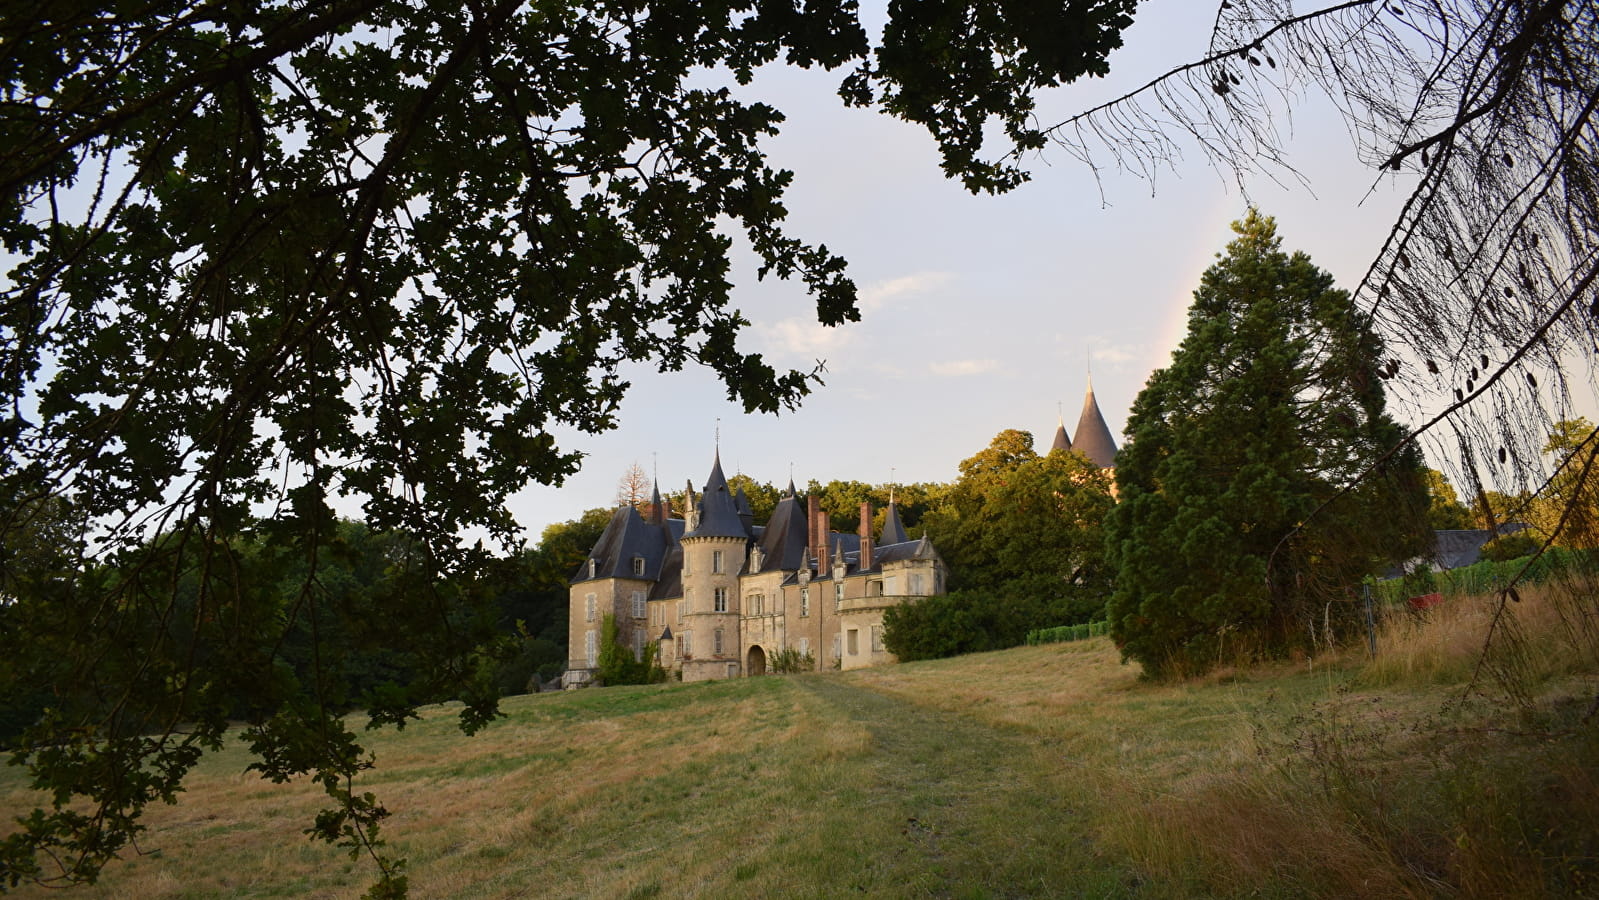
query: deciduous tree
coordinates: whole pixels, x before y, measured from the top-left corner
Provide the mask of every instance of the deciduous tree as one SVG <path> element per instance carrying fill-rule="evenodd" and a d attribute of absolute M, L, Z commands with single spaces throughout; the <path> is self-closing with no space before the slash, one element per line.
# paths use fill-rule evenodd
<path fill-rule="evenodd" d="M 161 0 L 142 4 L 37 4 L 0 15 L 0 238 L 11 267 L 0 294 L 1 497 L 22 483 L 71 499 L 107 568 L 30 598 L 32 632 L 8 637 L 0 654 L 21 654 L 100 700 L 61 707 L 22 742 L 18 757 L 57 801 L 0 846 L 0 880 L 88 880 L 134 836 L 143 804 L 172 797 L 201 750 L 218 744 L 227 720 L 173 685 L 257 684 L 282 688 L 249 734 L 269 778 L 313 772 L 337 801 L 316 832 L 368 852 L 380 809 L 350 788 L 365 754 L 312 690 L 273 680 L 276 627 L 250 579 L 296 560 L 307 564 L 287 621 L 327 601 L 314 574 L 339 540 L 334 500 L 360 507 L 373 530 L 406 536 L 383 620 L 440 635 L 426 665 L 460 685 L 469 728 L 493 715 L 493 691 L 470 658 L 484 609 L 468 602 L 488 551 L 460 543 L 464 528 L 512 536 L 504 499 L 530 479 L 557 484 L 580 460 L 551 437 L 556 425 L 596 432 L 613 426 L 632 362 L 672 371 L 692 362 L 710 367 L 747 411 L 791 408 L 817 383 L 815 372 L 779 371 L 736 341 L 745 323 L 730 303 L 730 231 L 748 241 L 762 273 L 803 282 L 825 325 L 855 319 L 854 289 L 838 256 L 783 230 L 789 173 L 767 167 L 762 147 L 783 114 L 728 90 L 767 63 L 844 68 L 842 97 L 924 125 L 942 148 L 945 170 L 975 190 L 1005 190 L 1023 176 L 985 151 L 984 137 L 1002 132 L 1012 147 L 1038 147 L 1032 91 L 1103 70 L 1134 2 L 897 4 L 875 48 L 851 3 L 657 1 L 584 4 L 267 1 L 240 5 Z M 178 598 L 160 589 L 189 567 L 204 599 L 188 637 L 167 632 Z M 377 711 L 376 722 L 404 722 L 403 703 Z M 122 652 L 129 667 L 94 664 Z M 385 891 L 404 887 L 385 865 Z M 240 552 L 246 528 L 257 557 Z"/>

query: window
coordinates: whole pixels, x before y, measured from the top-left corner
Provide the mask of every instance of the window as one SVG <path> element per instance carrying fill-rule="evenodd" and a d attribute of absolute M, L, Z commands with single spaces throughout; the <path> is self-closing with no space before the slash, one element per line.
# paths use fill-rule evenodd
<path fill-rule="evenodd" d="M 839 635 L 835 635 L 832 642 L 832 657 L 835 661 L 840 658 L 840 645 L 841 639 Z"/>
<path fill-rule="evenodd" d="M 691 554 L 685 552 L 683 556 L 681 574 L 686 575 L 691 574 Z"/>
<path fill-rule="evenodd" d="M 835 602 L 835 610 L 838 610 L 841 606 L 842 601 L 844 597 L 844 586 L 841 581 L 834 584 Z"/>
<path fill-rule="evenodd" d="M 585 631 L 585 646 L 587 665 L 590 667 L 595 667 L 597 658 L 596 645 L 596 633 L 592 630 Z"/>
<path fill-rule="evenodd" d="M 588 593 L 586 596 L 586 621 L 592 622 L 596 619 L 597 603 L 597 598 L 595 593 Z"/>
<path fill-rule="evenodd" d="M 922 595 L 924 592 L 924 576 L 920 573 L 913 573 L 908 576 L 909 584 L 909 593 L 912 595 Z"/>
<path fill-rule="evenodd" d="M 676 654 L 679 659 L 687 658 L 687 637 L 686 633 L 681 633 L 676 636 L 675 640 Z"/>
<path fill-rule="evenodd" d="M 634 576 L 643 576 L 645 573 L 645 561 L 642 557 L 636 556 L 632 560 L 632 568 Z"/>
<path fill-rule="evenodd" d="M 724 572 L 724 551 L 716 550 L 712 554 L 712 573 L 719 574 Z"/>
<path fill-rule="evenodd" d="M 881 580 L 874 580 L 868 583 L 868 596 L 879 597 L 883 595 L 883 584 Z"/>
<path fill-rule="evenodd" d="M 714 612 L 724 613 L 728 611 L 728 606 L 727 602 L 728 592 L 726 588 L 719 587 L 714 589 Z"/>
<path fill-rule="evenodd" d="M 808 587 L 800 589 L 800 611 L 799 615 L 803 617 L 808 617 L 810 612 L 809 595 L 809 589 Z"/>
<path fill-rule="evenodd" d="M 873 625 L 870 630 L 871 638 L 871 648 L 874 653 L 882 652 L 884 649 L 882 642 L 882 627 Z"/>
<path fill-rule="evenodd" d="M 693 590 L 685 588 L 683 600 L 683 608 L 685 613 L 693 614 Z"/>
<path fill-rule="evenodd" d="M 884 593 L 891 596 L 898 595 L 897 576 L 885 576 L 884 581 Z"/>
<path fill-rule="evenodd" d="M 632 593 L 633 615 L 636 618 L 643 619 L 646 615 L 646 597 L 644 591 L 635 591 Z"/>
<path fill-rule="evenodd" d="M 677 621 L 680 625 L 684 621 L 686 600 L 679 600 L 677 604 Z"/>
<path fill-rule="evenodd" d="M 722 655 L 724 651 L 724 631 L 721 627 L 713 630 L 713 655 Z"/>
<path fill-rule="evenodd" d="M 633 636 L 633 645 L 636 661 L 643 661 L 644 640 L 645 636 L 642 629 L 635 629 Z"/>
<path fill-rule="evenodd" d="M 847 632 L 847 649 L 849 655 L 858 655 L 858 629 L 849 629 Z"/>
<path fill-rule="evenodd" d="M 751 594 L 747 601 L 746 610 L 749 615 L 762 615 L 764 606 L 764 597 L 760 594 Z"/>

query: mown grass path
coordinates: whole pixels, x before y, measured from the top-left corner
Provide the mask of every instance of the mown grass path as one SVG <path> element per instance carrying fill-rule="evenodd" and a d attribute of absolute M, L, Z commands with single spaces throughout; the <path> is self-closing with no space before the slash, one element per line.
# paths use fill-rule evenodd
<path fill-rule="evenodd" d="M 866 893 L 967 897 L 1121 896 L 1131 893 L 1131 882 L 1095 852 L 1084 817 L 1072 807 L 1065 776 L 1036 738 L 952 712 L 937 710 L 878 692 L 841 678 L 796 678 L 793 683 L 822 706 L 818 718 L 863 728 L 871 741 L 850 761 L 864 788 L 858 795 L 863 819 L 899 825 L 899 841 L 877 848 L 883 864 L 863 871 L 855 888 Z"/>

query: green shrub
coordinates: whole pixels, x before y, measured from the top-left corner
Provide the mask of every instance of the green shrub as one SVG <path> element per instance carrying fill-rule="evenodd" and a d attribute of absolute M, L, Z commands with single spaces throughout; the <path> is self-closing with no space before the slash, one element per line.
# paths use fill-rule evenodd
<path fill-rule="evenodd" d="M 815 658 L 809 651 L 802 653 L 791 647 L 779 650 L 771 654 L 768 659 L 768 670 L 773 673 L 780 674 L 786 674 L 815 671 L 816 666 Z"/>
<path fill-rule="evenodd" d="M 597 662 L 597 677 L 601 685 L 613 686 L 617 685 L 658 683 L 665 680 L 665 671 L 657 664 L 656 647 L 653 642 L 645 641 L 642 660 L 637 657 L 632 649 L 621 644 L 618 638 L 619 629 L 613 615 L 608 614 L 603 617 L 601 639 Z"/>
<path fill-rule="evenodd" d="M 964 653 L 992 651 L 1022 645 L 1031 631 L 1074 618 L 1084 622 L 1103 615 L 1103 598 L 1096 595 L 1089 601 L 1086 592 L 1061 591 L 1058 581 L 1049 585 L 1017 581 L 993 590 L 970 590 L 926 597 L 884 611 L 884 646 L 902 661 L 948 657 Z"/>

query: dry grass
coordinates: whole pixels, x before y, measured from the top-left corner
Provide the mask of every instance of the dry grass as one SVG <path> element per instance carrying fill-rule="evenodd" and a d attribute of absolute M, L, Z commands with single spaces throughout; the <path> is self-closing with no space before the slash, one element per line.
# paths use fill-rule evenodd
<path fill-rule="evenodd" d="M 511 699 L 504 719 L 473 739 L 458 735 L 449 708 L 434 709 L 403 733 L 371 735 L 380 765 L 366 782 L 396 815 L 386 827 L 394 853 L 408 858 L 413 897 L 984 896 L 1588 896 L 1599 886 L 1599 737 L 1588 711 L 1598 676 L 1590 595 L 1570 588 L 1523 592 L 1503 633 L 1518 639 L 1490 659 L 1478 694 L 1465 696 L 1493 606 L 1467 601 L 1390 625 L 1373 664 L 1361 655 L 1222 671 L 1178 684 L 1149 684 L 1102 639 L 852 672 L 707 684 L 619 688 Z M 148 898 L 237 896 L 354 897 L 373 877 L 369 867 L 300 835 L 323 798 L 307 785 L 271 786 L 243 773 L 245 753 L 233 747 L 203 763 L 181 805 L 151 811 L 147 851 L 111 868 L 85 896 Z M 0 770 L 0 810 L 21 811 L 32 803 L 16 772 Z"/>

